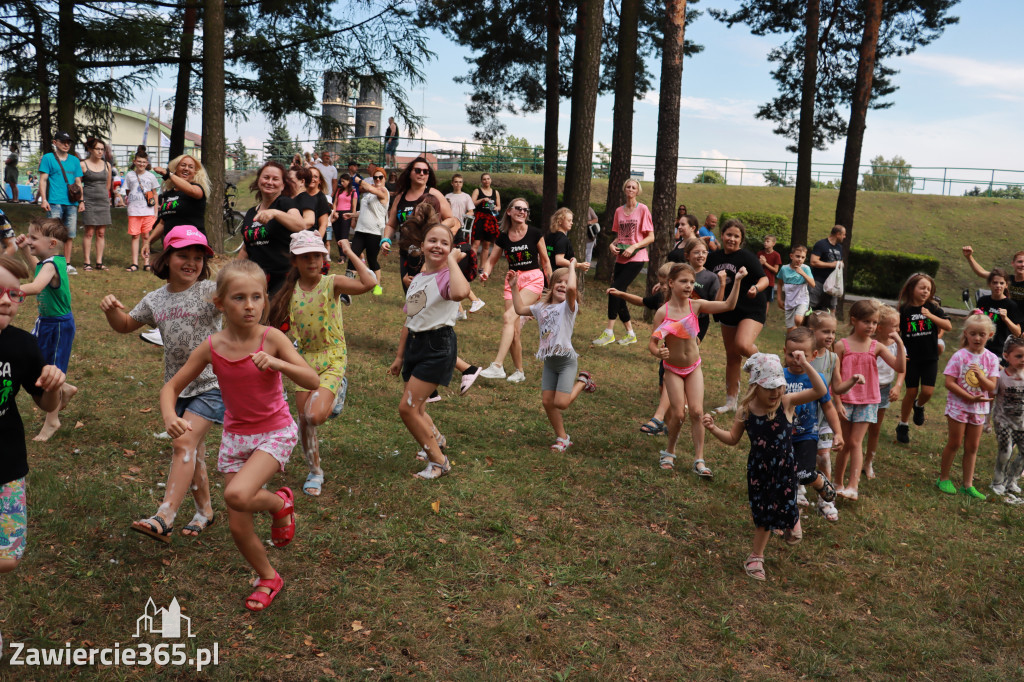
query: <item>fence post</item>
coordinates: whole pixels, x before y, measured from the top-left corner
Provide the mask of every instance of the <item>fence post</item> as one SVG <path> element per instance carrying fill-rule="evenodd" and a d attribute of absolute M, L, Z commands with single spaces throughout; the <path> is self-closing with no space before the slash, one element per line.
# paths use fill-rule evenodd
<path fill-rule="evenodd" d="M 728 159 L 725 159 L 725 168 L 723 177 L 725 184 L 728 184 L 727 173 L 728 175 Z"/>

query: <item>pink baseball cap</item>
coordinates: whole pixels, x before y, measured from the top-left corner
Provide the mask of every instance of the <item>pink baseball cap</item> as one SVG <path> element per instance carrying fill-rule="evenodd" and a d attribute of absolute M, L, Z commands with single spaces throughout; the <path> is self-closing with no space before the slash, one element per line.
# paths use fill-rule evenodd
<path fill-rule="evenodd" d="M 197 227 L 190 225 L 180 225 L 171 229 L 166 235 L 163 240 L 164 246 L 177 249 L 182 249 L 191 246 L 199 246 L 203 247 L 209 257 L 215 256 L 214 252 L 208 243 L 206 236 Z"/>
<path fill-rule="evenodd" d="M 292 233 L 290 239 L 290 253 L 293 255 L 299 255 L 307 253 L 318 253 L 327 254 L 329 253 L 323 241 L 317 232 L 310 230 L 303 230 L 301 231 Z"/>

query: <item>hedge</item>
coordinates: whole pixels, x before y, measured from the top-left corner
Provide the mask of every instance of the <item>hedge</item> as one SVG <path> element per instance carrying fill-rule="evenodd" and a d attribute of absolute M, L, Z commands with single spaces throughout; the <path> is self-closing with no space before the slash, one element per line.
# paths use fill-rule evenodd
<path fill-rule="evenodd" d="M 891 299 L 895 299 L 906 280 L 914 273 L 923 272 L 935 278 L 940 264 L 939 260 L 931 257 L 885 250 L 875 250 L 853 247 L 847 258 L 848 277 L 852 274 L 852 281 L 847 281 L 847 291 L 853 294 Z M 790 246 L 783 242 L 788 242 L 791 235 L 791 222 L 787 216 L 755 212 L 739 212 L 735 213 L 723 213 L 720 217 L 720 225 L 730 218 L 739 219 L 744 224 L 747 234 L 747 246 L 756 252 L 762 248 L 764 236 L 774 234 L 779 241 L 775 248 L 780 252 L 784 264 L 788 263 Z M 806 246 L 811 250 L 813 243 Z"/>

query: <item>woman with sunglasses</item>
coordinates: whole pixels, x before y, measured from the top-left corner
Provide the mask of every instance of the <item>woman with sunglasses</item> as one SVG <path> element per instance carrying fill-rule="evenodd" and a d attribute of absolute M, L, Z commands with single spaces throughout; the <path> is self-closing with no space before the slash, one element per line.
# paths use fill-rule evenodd
<path fill-rule="evenodd" d="M 544 288 L 545 279 L 550 278 L 552 270 L 543 234 L 539 228 L 530 226 L 527 222 L 530 211 L 528 203 L 524 198 L 517 198 L 511 202 L 500 223 L 500 232 L 494 247 L 479 276 L 483 282 L 487 282 L 500 254 L 505 253 L 509 272 L 518 272 L 515 285 L 520 293 L 522 306 L 529 307 L 538 301 Z M 503 294 L 505 309 L 500 343 L 494 362 L 479 375 L 485 378 L 496 379 L 506 378 L 503 363 L 506 355 L 511 352 L 516 371 L 506 379 L 515 384 L 526 380 L 523 369 L 520 318 L 513 305 L 511 288 L 507 278 Z"/>
<path fill-rule="evenodd" d="M 401 233 L 402 224 L 412 215 L 418 205 L 423 202 L 430 203 L 441 218 L 441 222 L 455 233 L 460 227 L 459 221 L 453 217 L 450 206 L 444 196 L 436 187 L 436 177 L 427 159 L 421 156 L 409 163 L 398 178 L 395 199 L 390 208 L 388 221 L 381 244 L 381 248 L 385 255 L 390 254 L 393 238 Z M 400 247 L 400 274 L 402 278 L 403 290 L 406 290 L 413 277 L 418 274 L 422 265 L 422 255 L 418 253 L 410 254 Z"/>
<path fill-rule="evenodd" d="M 381 240 L 387 218 L 390 195 L 385 186 L 385 176 L 382 169 L 376 168 L 370 180 L 364 179 L 359 188 L 361 198 L 358 211 L 343 213 L 342 218 L 347 221 L 356 220 L 355 228 L 351 238 L 351 250 L 358 257 L 366 252 L 366 264 L 374 273 L 378 282 L 371 292 L 375 295 L 383 294 L 381 283 L 381 269 L 377 258 L 381 248 Z M 355 270 L 355 265 L 349 262 L 349 269 Z M 344 237 L 339 237 L 338 242 L 340 248 Z"/>

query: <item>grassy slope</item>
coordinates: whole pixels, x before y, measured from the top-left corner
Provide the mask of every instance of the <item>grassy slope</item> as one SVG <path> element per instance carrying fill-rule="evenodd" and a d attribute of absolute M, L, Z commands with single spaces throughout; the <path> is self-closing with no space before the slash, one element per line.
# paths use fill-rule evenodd
<path fill-rule="evenodd" d="M 657 369 L 641 345 L 591 349 L 605 311 L 600 295 L 590 294 L 577 324 L 576 346 L 601 387 L 566 413 L 575 446 L 563 456 L 549 453 L 551 436 L 539 403 L 540 363 L 527 355 L 527 383 L 517 386 L 483 380 L 463 399 L 449 392 L 430 411 L 450 441 L 455 473 L 436 484 L 412 480 L 414 445 L 397 417 L 398 382 L 385 376 L 402 320 L 394 262 L 388 264 L 383 298 L 361 297 L 345 310 L 351 387 L 346 412 L 321 430 L 328 484 L 320 501 L 299 496 L 299 538 L 289 549 L 270 553 L 287 586 L 268 613 L 252 616 L 241 607 L 250 573 L 230 541 L 220 488 L 213 493 L 220 520 L 196 543 L 177 537 L 169 549 L 127 531 L 129 521 L 155 509 L 167 469 L 167 444 L 151 437 L 161 426 L 155 404 L 163 369 L 160 349 L 109 331 L 97 306 L 100 295 L 113 291 L 129 307 L 160 282 L 148 275 L 123 273 L 127 250 L 123 214 L 117 213 L 105 273 L 82 274 L 72 280 L 78 331 L 70 373 L 82 392 L 63 415 L 65 426 L 49 444 L 30 444 L 30 535 L 25 561 L 6 579 L 0 626 L 5 639 L 40 646 L 127 644 L 148 596 L 162 606 L 177 596 L 198 634 L 189 646 L 221 645 L 221 667 L 207 670 L 208 679 L 742 679 L 840 678 L 1007 679 L 1019 676 L 1024 608 L 1024 564 L 1017 546 L 1024 524 L 1020 509 L 941 496 L 932 486 L 944 437 L 941 388 L 911 446 L 897 448 L 887 434 L 876 461 L 880 479 L 864 484 L 860 503 L 841 505 L 841 523 L 832 526 L 813 514 L 805 519 L 805 543 L 793 549 L 773 540 L 768 552 L 769 583 L 756 585 L 739 570 L 751 533 L 745 486 L 745 444 L 731 449 L 709 440 L 707 459 L 716 479 L 701 482 L 685 470 L 691 440 L 681 437 L 679 469 L 666 473 L 656 467 L 661 440 L 642 435 L 636 428 L 652 411 Z M 476 286 L 488 307 L 458 327 L 460 353 L 476 363 L 488 361 L 499 335 L 500 288 Z M 703 349 L 708 407 L 723 398 L 723 353 L 714 326 Z M 153 670 L 81 670 L 81 678 L 152 679 Z M 988 480 L 995 443 L 985 435 L 978 468 L 980 483 Z M 781 350 L 778 312 L 759 342 L 765 350 Z M 705 187 L 682 195 L 697 209 L 719 208 Z M 297 453 L 282 480 L 298 491 L 305 476 Z M 41 422 L 22 394 L 18 400 L 30 435 Z M 782 192 L 741 190 L 753 207 Z M 528 324 L 524 333 L 527 354 L 536 349 L 536 326 Z M 18 326 L 31 327 L 32 301 L 19 313 Z M 10 210 L 19 228 L 30 209 Z M 187 500 L 177 526 L 192 515 Z"/>

